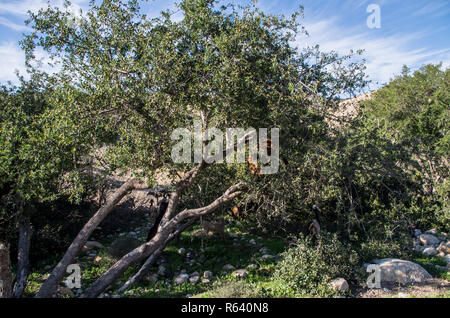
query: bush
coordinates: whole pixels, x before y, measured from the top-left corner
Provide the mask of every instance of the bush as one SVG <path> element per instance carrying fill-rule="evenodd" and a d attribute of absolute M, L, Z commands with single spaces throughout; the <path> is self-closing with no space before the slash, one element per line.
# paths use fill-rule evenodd
<path fill-rule="evenodd" d="M 350 246 L 345 244 L 338 239 L 337 235 L 333 234 L 323 233 L 315 243 L 310 237 L 300 236 L 296 242 L 296 246 L 289 249 L 283 254 L 283 259 L 279 262 L 279 266 L 275 272 L 274 277 L 290 288 L 295 296 L 318 296 L 325 297 L 335 295 L 336 293 L 329 284 L 332 279 L 339 277 L 345 278 L 350 283 L 355 283 L 362 278 L 363 272 L 359 256 Z"/>

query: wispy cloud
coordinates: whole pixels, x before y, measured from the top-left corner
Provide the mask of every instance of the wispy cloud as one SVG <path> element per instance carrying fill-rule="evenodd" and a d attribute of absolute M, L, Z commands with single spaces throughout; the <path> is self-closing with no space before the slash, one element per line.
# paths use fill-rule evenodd
<path fill-rule="evenodd" d="M 0 61 L 6 61 L 0 69 L 0 83 L 6 83 L 7 81 L 18 82 L 15 73 L 18 70 L 22 75 L 26 72 L 24 60 L 25 59 L 24 54 L 17 45 L 16 43 L 12 42 L 7 42 L 0 45 Z"/>
<path fill-rule="evenodd" d="M 16 31 L 29 31 L 32 29 L 24 25 L 17 24 L 11 21 L 6 18 L 0 16 L 0 24 L 9 28 Z"/>
<path fill-rule="evenodd" d="M 426 15 L 438 17 L 438 16 L 442 16 L 450 13 L 450 8 L 447 3 L 441 2 L 442 3 L 436 2 L 431 2 L 426 4 L 419 9 L 413 12 L 412 16 L 422 16 Z"/>
<path fill-rule="evenodd" d="M 430 35 L 431 31 L 426 30 L 407 34 L 395 34 L 387 36 L 377 35 L 375 32 L 365 31 L 360 28 L 344 27 L 340 25 L 337 18 L 328 19 L 305 23 L 305 27 L 309 34 L 309 37 L 302 35 L 297 39 L 297 44 L 300 48 L 319 44 L 322 50 L 327 51 L 335 51 L 342 54 L 348 53 L 350 49 L 364 49 L 363 59 L 365 57 L 367 64 L 367 73 L 374 82 L 376 87 L 387 82 L 392 78 L 394 74 L 399 74 L 403 65 L 407 65 L 411 67 L 418 67 L 423 64 L 434 63 L 441 61 L 447 66 L 450 56 L 450 48 L 435 50 L 425 47 L 415 48 L 412 44 L 421 39 Z"/>
<path fill-rule="evenodd" d="M 0 5 L 0 14 L 23 15 L 21 16 L 27 15 L 27 11 L 36 12 L 42 8 L 46 8 L 48 5 L 47 0 L 2 0 L 2 3 Z M 89 1 L 87 0 L 72 0 L 71 2 L 73 7 L 77 8 L 86 8 Z M 61 0 L 51 0 L 49 5 L 53 6 L 62 7 L 65 1 Z"/>

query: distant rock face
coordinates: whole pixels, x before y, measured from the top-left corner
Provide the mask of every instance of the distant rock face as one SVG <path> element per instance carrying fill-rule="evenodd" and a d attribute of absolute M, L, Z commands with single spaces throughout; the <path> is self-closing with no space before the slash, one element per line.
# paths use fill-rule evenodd
<path fill-rule="evenodd" d="M 393 259 L 389 258 L 385 259 L 375 260 L 374 263 L 380 265 L 381 277 L 381 283 L 396 283 L 404 285 L 414 283 L 419 283 L 432 278 L 432 277 L 424 268 L 417 264 L 409 261 L 398 259 Z"/>
<path fill-rule="evenodd" d="M 330 283 L 334 290 L 337 291 L 347 291 L 349 288 L 349 286 L 347 282 L 344 278 L 337 278 L 330 282 Z"/>
<path fill-rule="evenodd" d="M 419 236 L 419 240 L 421 244 L 425 246 L 428 245 L 436 245 L 440 243 L 440 241 L 438 238 L 431 234 L 422 234 Z"/>

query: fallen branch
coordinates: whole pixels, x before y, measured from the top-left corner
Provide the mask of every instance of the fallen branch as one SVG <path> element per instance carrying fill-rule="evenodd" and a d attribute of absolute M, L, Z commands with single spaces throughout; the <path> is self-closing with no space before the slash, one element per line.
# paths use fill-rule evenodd
<path fill-rule="evenodd" d="M 154 252 L 152 254 L 146 261 L 137 273 L 126 282 L 119 290 L 119 292 L 123 292 L 135 284 L 145 276 L 149 272 L 150 268 L 161 254 L 168 244 L 175 238 L 185 230 L 194 224 L 197 219 L 193 219 L 180 226 L 175 232 L 171 233 L 165 243 Z"/>
<path fill-rule="evenodd" d="M 53 296 L 59 283 L 64 276 L 68 265 L 72 264 L 74 260 L 81 250 L 89 238 L 91 234 L 120 201 L 121 199 L 131 191 L 135 189 L 144 188 L 141 182 L 137 179 L 131 179 L 120 187 L 107 201 L 91 218 L 82 229 L 69 247 L 61 260 L 54 269 L 35 296 L 37 298 L 49 298 Z"/>
<path fill-rule="evenodd" d="M 166 241 L 177 226 L 187 220 L 209 214 L 213 212 L 223 204 L 232 200 L 242 194 L 242 192 L 238 190 L 245 184 L 240 183 L 232 186 L 220 197 L 207 206 L 201 208 L 185 210 L 178 214 L 165 224 L 160 226 L 158 231 L 152 240 L 143 244 L 124 256 L 94 282 L 85 292 L 84 297 L 89 298 L 95 298 L 117 279 L 133 264 L 147 258 L 158 250 Z"/>

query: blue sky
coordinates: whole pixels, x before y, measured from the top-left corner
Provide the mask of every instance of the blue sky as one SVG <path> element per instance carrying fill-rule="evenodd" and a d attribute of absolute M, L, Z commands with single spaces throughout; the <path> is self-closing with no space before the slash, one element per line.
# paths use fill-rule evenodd
<path fill-rule="evenodd" d="M 367 73 L 374 82 L 373 89 L 399 73 L 403 64 L 415 69 L 424 64 L 442 62 L 445 68 L 450 66 L 450 0 L 300 0 L 259 0 L 256 5 L 264 10 L 272 13 L 289 15 L 301 5 L 304 6 L 305 18 L 301 21 L 310 36 L 299 36 L 295 43 L 298 47 L 319 44 L 322 50 L 327 51 L 333 50 L 345 54 L 351 49 L 365 49 L 364 57 L 367 61 Z M 24 74 L 24 56 L 17 44 L 23 33 L 29 31 L 24 23 L 28 10 L 36 11 L 41 7 L 45 7 L 48 0 L 0 0 L 0 84 L 10 80 L 15 81 L 15 69 Z M 160 10 L 168 8 L 176 9 L 174 1 L 156 0 L 143 4 L 142 9 L 151 15 L 156 15 Z M 368 28 L 366 21 L 370 14 L 366 11 L 370 4 L 379 4 L 381 15 L 381 28 Z M 89 0 L 71 0 L 75 11 L 87 8 Z M 61 5 L 62 0 L 50 0 L 53 5 Z"/>

